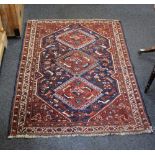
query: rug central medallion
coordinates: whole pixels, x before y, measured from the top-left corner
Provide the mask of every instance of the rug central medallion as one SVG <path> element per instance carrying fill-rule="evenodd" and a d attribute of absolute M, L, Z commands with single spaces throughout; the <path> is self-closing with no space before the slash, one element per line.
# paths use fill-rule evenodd
<path fill-rule="evenodd" d="M 82 110 L 89 106 L 89 105 L 95 101 L 100 97 L 101 97 L 102 93 L 102 89 L 101 89 L 97 87 L 85 80 L 81 78 L 73 78 L 59 87 L 55 90 L 55 96 L 74 109 L 77 109 Z"/>
<path fill-rule="evenodd" d="M 89 69 L 95 67 L 93 66 L 97 65 L 97 61 L 94 58 L 87 54 L 83 52 L 79 51 L 76 51 L 74 50 L 70 52 L 65 55 L 64 55 L 60 58 L 57 60 L 57 64 L 68 71 L 75 75 L 77 75 L 83 73 Z"/>
<path fill-rule="evenodd" d="M 57 40 L 62 43 L 72 48 L 77 49 L 81 48 L 91 43 L 95 40 L 94 36 L 91 35 L 81 30 L 77 29 L 73 30 L 71 30 L 61 34 L 57 36 Z"/>

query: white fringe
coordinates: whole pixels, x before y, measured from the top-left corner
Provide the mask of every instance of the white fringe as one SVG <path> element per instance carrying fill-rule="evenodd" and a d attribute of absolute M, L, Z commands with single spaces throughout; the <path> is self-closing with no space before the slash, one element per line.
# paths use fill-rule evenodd
<path fill-rule="evenodd" d="M 65 22 L 72 21 L 79 21 L 86 22 L 91 21 L 91 22 L 95 21 L 99 22 L 102 21 L 100 22 L 105 21 L 116 21 L 120 22 L 120 20 L 116 19 L 74 19 L 76 18 L 72 19 L 55 19 L 53 18 L 49 19 L 31 19 L 26 22 L 36 21 L 40 21 L 38 22 L 43 21 L 58 22 L 56 21 L 61 22 L 61 21 L 63 22 L 67 21 Z"/>
<path fill-rule="evenodd" d="M 19 135 L 13 136 L 11 135 L 7 137 L 10 138 L 46 138 L 55 137 L 59 138 L 64 137 L 70 137 L 81 136 L 85 137 L 100 136 L 115 135 L 122 135 L 120 136 L 129 135 L 143 134 L 146 133 L 153 133 L 153 130 L 151 125 L 147 130 L 142 131 L 128 132 L 109 133 L 93 134 L 78 134 L 62 135 L 25 135 L 27 134 L 23 135 Z"/>

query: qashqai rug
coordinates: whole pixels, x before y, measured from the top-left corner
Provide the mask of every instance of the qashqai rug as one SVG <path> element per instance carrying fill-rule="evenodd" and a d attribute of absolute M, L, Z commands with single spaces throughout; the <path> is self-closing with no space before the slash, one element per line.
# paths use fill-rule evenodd
<path fill-rule="evenodd" d="M 116 20 L 29 20 L 27 24 L 23 48 L 16 86 L 12 112 L 11 124 L 11 128 L 9 137 L 40 137 L 81 135 L 94 136 L 92 135 L 127 134 L 149 133 L 153 130 L 144 110 L 143 103 L 138 88 L 133 71 L 129 57 L 120 22 Z"/>

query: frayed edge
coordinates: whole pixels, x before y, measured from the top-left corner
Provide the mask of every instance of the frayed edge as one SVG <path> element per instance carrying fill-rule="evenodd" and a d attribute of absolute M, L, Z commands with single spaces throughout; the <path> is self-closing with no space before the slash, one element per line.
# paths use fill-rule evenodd
<path fill-rule="evenodd" d="M 58 138 L 65 137 L 73 137 L 80 136 L 85 137 L 100 136 L 116 135 L 124 136 L 125 135 L 135 135 L 147 133 L 153 133 L 153 129 L 151 125 L 149 128 L 143 131 L 130 132 L 110 133 L 93 134 L 80 134 L 82 133 L 77 134 L 63 135 L 24 135 L 8 136 L 9 139 L 14 138 L 50 138 L 54 137 Z"/>
<path fill-rule="evenodd" d="M 50 18 L 52 19 L 48 18 L 50 19 L 31 19 L 26 22 L 29 22 L 35 21 L 38 22 L 36 21 L 41 22 L 43 21 L 44 23 L 44 21 L 47 22 L 45 21 L 52 22 L 62 22 L 60 21 L 64 22 L 67 21 L 65 22 L 72 21 L 77 21 L 75 22 L 79 21 L 86 22 L 91 21 L 91 22 L 95 21 L 99 22 L 102 21 L 100 22 L 105 21 L 121 21 L 117 19 L 58 19 Z"/>

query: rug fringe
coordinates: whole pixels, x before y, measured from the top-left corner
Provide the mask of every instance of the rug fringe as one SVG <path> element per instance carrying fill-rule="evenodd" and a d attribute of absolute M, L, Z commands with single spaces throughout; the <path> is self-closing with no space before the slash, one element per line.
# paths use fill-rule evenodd
<path fill-rule="evenodd" d="M 27 20 L 27 22 L 36 21 L 48 21 L 53 22 L 57 21 L 55 22 L 59 21 L 63 21 L 61 22 L 68 21 L 83 21 L 84 23 L 84 21 L 88 22 L 89 21 L 94 21 L 92 22 L 96 21 L 98 22 L 102 21 L 100 22 L 105 21 L 121 21 L 117 19 L 53 19 L 49 18 L 51 19 L 33 19 Z"/>
<path fill-rule="evenodd" d="M 13 135 L 8 136 L 9 139 L 14 138 L 50 138 L 54 137 L 58 138 L 65 137 L 72 137 L 81 136 L 86 137 L 97 136 L 101 136 L 116 135 L 122 135 L 120 136 L 129 135 L 134 135 L 148 133 L 153 133 L 153 129 L 151 125 L 149 128 L 143 131 L 133 132 L 126 132 L 114 133 L 110 133 L 94 134 L 78 134 L 62 135 L 46 135 L 48 136 L 44 135 L 21 135 L 11 136 Z"/>

